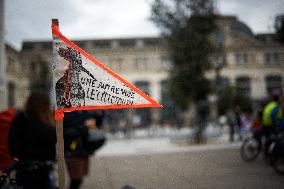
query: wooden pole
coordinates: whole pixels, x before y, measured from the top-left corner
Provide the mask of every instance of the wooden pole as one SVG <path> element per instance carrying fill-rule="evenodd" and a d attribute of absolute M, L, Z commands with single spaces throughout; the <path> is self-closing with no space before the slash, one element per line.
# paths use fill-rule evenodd
<path fill-rule="evenodd" d="M 57 120 L 56 123 L 56 129 L 57 143 L 56 148 L 57 146 L 57 152 L 58 170 L 58 179 L 59 189 L 65 189 L 65 167 L 64 150 L 64 146 L 63 129 L 63 121 L 61 120 Z M 52 19 L 52 23 L 56 24 L 58 27 L 59 25 L 58 19 Z M 56 38 L 57 37 L 53 36 L 53 40 L 56 40 Z M 56 61 L 55 58 L 54 56 L 54 61 Z"/>
<path fill-rule="evenodd" d="M 65 189 L 65 167 L 64 150 L 64 146 L 63 129 L 63 122 L 61 119 L 60 121 L 56 121 L 56 126 L 57 144 L 57 151 L 58 169 L 58 177 L 59 189 Z"/>

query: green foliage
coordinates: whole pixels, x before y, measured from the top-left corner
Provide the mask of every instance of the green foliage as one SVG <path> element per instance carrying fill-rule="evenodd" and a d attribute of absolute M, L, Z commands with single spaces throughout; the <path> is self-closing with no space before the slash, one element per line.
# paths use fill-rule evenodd
<path fill-rule="evenodd" d="M 274 28 L 275 28 L 277 35 L 278 33 L 278 38 L 279 42 L 284 43 L 284 14 L 280 14 L 282 15 L 277 15 L 275 18 Z"/>
<path fill-rule="evenodd" d="M 233 108 L 234 106 L 239 105 L 241 109 L 242 112 L 245 112 L 252 113 L 252 101 L 250 97 L 243 95 L 238 94 L 233 87 L 229 86 L 223 88 L 218 91 L 218 97 L 217 104 L 218 114 L 220 115 L 224 115 L 228 110 Z"/>
<path fill-rule="evenodd" d="M 239 105 L 241 109 L 242 112 L 252 113 L 253 109 L 252 111 L 252 102 L 251 98 L 247 97 L 249 96 L 239 95 L 235 95 L 234 98 L 234 103 L 235 105 Z"/>
<path fill-rule="evenodd" d="M 228 110 L 232 108 L 234 100 L 234 92 L 232 87 L 228 86 L 219 90 L 217 96 L 218 94 L 217 106 L 218 114 L 220 115 L 224 115 Z"/>
<path fill-rule="evenodd" d="M 209 57 L 215 52 L 215 47 L 210 39 L 210 34 L 215 31 L 216 27 L 215 21 L 215 17 L 213 13 L 214 5 L 212 0 L 171 0 L 167 1 L 155 0 L 152 6 L 152 14 L 151 18 L 156 25 L 160 27 L 165 38 L 167 39 L 169 48 L 170 58 L 173 64 L 172 70 L 170 72 L 170 78 L 172 95 L 177 104 L 183 109 L 186 109 L 191 101 L 197 101 L 205 99 L 210 90 L 210 82 L 205 76 L 205 72 L 210 69 L 211 66 Z"/>

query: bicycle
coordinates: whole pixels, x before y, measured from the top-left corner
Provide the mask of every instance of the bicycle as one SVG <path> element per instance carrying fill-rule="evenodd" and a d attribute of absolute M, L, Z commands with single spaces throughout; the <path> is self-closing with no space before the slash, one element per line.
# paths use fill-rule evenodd
<path fill-rule="evenodd" d="M 54 163 L 50 161 L 43 162 L 37 161 L 20 162 L 17 160 L 13 160 L 11 164 L 3 171 L 3 173 L 0 177 L 0 189 L 21 189 L 23 188 L 19 182 L 19 179 L 18 181 L 17 176 L 15 177 L 11 177 L 11 173 L 12 171 L 21 172 L 30 172 L 35 171 L 42 168 L 50 170 L 50 172 L 48 184 L 50 189 L 57 189 L 55 178 L 51 175 L 53 175 L 53 165 Z"/>
<path fill-rule="evenodd" d="M 262 134 L 261 130 L 259 130 L 253 132 L 245 138 L 244 142 L 242 143 L 240 151 L 241 157 L 244 161 L 249 162 L 251 162 L 255 160 L 259 155 L 262 150 Z"/>
<path fill-rule="evenodd" d="M 0 189 L 22 189 L 23 187 L 18 185 L 17 182 L 16 178 L 11 176 L 11 172 L 15 169 L 18 162 L 18 160 L 16 159 L 14 159 L 9 166 L 8 166 L 3 170 L 0 173 L 1 173 L 0 178 Z"/>
<path fill-rule="evenodd" d="M 281 175 L 284 175 L 284 134 L 283 129 L 282 131 L 272 136 L 272 140 L 273 140 L 269 148 L 269 156 L 271 164 L 271 165 L 276 172 Z"/>

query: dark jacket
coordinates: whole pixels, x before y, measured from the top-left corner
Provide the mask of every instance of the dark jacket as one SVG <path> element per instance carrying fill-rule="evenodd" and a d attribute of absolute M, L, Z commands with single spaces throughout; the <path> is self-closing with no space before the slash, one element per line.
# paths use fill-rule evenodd
<path fill-rule="evenodd" d="M 91 111 L 72 111 L 74 112 L 70 112 L 64 113 L 64 118 L 63 122 L 64 128 L 64 136 L 65 156 L 66 158 L 79 157 L 86 157 L 94 152 L 94 148 L 95 149 L 99 148 L 102 144 L 98 144 L 92 145 L 88 141 L 89 134 L 88 129 L 84 124 L 85 120 L 92 118 L 96 119 L 97 126 L 99 127 L 102 125 L 103 119 L 103 112 Z M 104 143 L 104 139 L 102 142 Z"/>
<path fill-rule="evenodd" d="M 64 118 L 63 122 L 64 130 L 63 128 L 64 134 L 64 144 L 65 154 L 66 158 L 77 157 L 87 157 L 88 155 L 86 148 L 87 144 L 88 131 L 87 127 L 84 126 L 84 121 L 87 119 L 83 112 L 79 111 L 73 111 L 75 112 L 70 112 L 64 113 Z"/>
<path fill-rule="evenodd" d="M 10 153 L 12 157 L 17 157 L 21 161 L 46 161 L 55 160 L 56 154 L 56 147 L 55 149 L 56 141 L 56 132 L 55 128 L 49 125 L 42 123 L 35 115 L 31 114 L 26 114 L 20 111 L 16 116 L 12 123 L 9 133 L 8 141 Z"/>

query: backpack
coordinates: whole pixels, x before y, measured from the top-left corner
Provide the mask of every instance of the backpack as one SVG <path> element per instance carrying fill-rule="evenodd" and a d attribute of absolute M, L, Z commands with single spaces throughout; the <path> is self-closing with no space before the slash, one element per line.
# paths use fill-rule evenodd
<path fill-rule="evenodd" d="M 0 113 L 0 170 L 2 170 L 4 169 L 11 163 L 12 159 L 9 152 L 8 141 L 9 131 L 13 120 L 16 114 L 16 109 L 14 108 L 10 108 L 1 112 Z"/>

